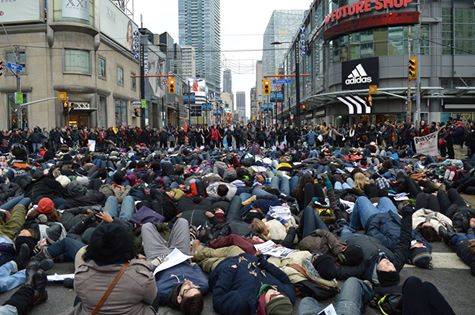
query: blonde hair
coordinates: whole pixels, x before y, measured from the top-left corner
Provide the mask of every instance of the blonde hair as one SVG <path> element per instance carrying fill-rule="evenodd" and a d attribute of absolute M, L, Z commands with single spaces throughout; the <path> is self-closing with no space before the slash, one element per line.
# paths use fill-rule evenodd
<path fill-rule="evenodd" d="M 254 218 L 251 223 L 251 231 L 257 234 L 262 238 L 265 240 L 270 240 L 270 234 L 267 226 L 261 219 L 255 218 Z"/>
<path fill-rule="evenodd" d="M 364 191 L 364 186 L 369 184 L 371 183 L 370 179 L 360 172 L 357 172 L 354 176 L 354 182 L 353 187 L 358 190 L 363 191 Z"/>

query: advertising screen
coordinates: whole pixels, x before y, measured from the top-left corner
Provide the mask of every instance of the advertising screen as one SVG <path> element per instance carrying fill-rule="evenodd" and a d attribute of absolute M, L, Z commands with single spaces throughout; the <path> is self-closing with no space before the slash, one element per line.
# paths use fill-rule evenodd
<path fill-rule="evenodd" d="M 11 23 L 26 22 L 37 22 L 41 21 L 43 17 L 42 11 L 42 1 L 38 0 L 14 0 L 4 1 L 0 0 L 0 23 L 5 24 Z"/>

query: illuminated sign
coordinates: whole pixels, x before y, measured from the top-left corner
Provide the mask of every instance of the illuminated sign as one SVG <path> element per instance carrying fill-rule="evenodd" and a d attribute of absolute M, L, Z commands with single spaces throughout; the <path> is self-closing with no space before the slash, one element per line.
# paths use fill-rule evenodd
<path fill-rule="evenodd" d="M 338 22 L 343 19 L 357 15 L 370 13 L 376 11 L 380 11 L 390 9 L 399 9 L 408 7 L 412 2 L 412 0 L 366 0 L 344 5 L 333 11 L 325 17 L 325 25 Z"/>

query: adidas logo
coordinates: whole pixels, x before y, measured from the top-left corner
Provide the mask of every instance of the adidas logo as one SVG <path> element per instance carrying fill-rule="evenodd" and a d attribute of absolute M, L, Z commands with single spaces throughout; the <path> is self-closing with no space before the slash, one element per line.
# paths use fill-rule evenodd
<path fill-rule="evenodd" d="M 372 77 L 368 75 L 361 64 L 358 64 L 352 72 L 352 73 L 348 75 L 348 79 L 344 81 L 346 85 L 352 85 L 364 83 L 371 83 L 372 81 Z"/>

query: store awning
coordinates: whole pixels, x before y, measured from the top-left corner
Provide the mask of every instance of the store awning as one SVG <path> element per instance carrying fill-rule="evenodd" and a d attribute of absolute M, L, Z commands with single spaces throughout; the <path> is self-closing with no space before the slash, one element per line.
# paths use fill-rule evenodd
<path fill-rule="evenodd" d="M 371 114 L 371 107 L 366 104 L 366 100 L 365 100 L 361 97 L 357 95 L 350 95 L 346 96 L 337 96 L 336 98 L 341 102 L 347 106 L 350 115 L 357 114 Z"/>

